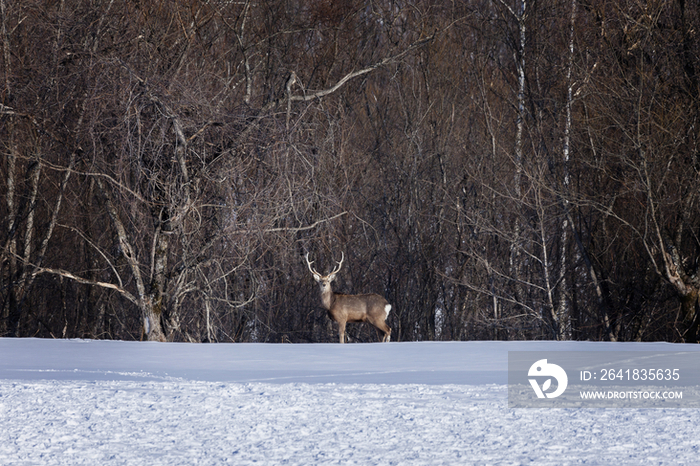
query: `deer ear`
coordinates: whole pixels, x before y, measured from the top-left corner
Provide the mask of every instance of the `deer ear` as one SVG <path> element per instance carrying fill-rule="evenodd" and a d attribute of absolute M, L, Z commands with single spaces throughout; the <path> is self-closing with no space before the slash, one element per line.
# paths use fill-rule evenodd
<path fill-rule="evenodd" d="M 336 274 L 332 274 L 329 278 L 328 281 L 331 282 L 335 280 L 336 276 Z"/>
<path fill-rule="evenodd" d="M 321 281 L 321 276 L 315 273 L 314 272 L 313 276 L 316 281 L 319 282 Z"/>

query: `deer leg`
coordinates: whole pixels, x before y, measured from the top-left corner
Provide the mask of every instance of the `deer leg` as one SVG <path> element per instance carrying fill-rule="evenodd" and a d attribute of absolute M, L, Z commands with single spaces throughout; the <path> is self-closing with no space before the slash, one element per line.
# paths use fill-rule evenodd
<path fill-rule="evenodd" d="M 375 327 L 384 333 L 384 335 L 382 339 L 382 342 L 386 342 L 390 341 L 391 329 L 384 321 L 379 320 L 375 322 L 371 322 Z"/>
<path fill-rule="evenodd" d="M 339 322 L 339 341 L 341 344 L 345 343 L 345 332 L 346 322 Z"/>
<path fill-rule="evenodd" d="M 388 342 L 390 341 L 391 333 L 391 328 L 385 325 L 387 328 L 384 332 L 383 342 Z"/>

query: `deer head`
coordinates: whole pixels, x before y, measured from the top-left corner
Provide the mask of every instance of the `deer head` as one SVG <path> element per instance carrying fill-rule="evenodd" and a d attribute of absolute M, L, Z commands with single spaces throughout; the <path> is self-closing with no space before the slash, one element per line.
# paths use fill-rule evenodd
<path fill-rule="evenodd" d="M 324 307 L 328 308 L 325 304 L 326 300 L 332 295 L 331 282 L 335 280 L 337 273 L 341 270 L 344 259 L 344 253 L 341 252 L 341 261 L 337 263 L 338 265 L 330 274 L 323 276 L 311 267 L 313 263 L 309 261 L 309 254 L 307 251 L 306 260 L 308 267 L 312 274 L 315 280 L 319 283 L 324 304 Z"/>

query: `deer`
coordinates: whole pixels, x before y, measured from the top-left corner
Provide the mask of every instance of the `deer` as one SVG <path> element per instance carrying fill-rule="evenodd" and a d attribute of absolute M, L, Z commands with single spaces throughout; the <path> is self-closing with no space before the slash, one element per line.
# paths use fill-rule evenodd
<path fill-rule="evenodd" d="M 391 329 L 385 322 L 392 307 L 384 297 L 374 293 L 370 294 L 352 295 L 337 293 L 332 291 L 331 283 L 336 277 L 337 273 L 341 270 L 345 255 L 341 251 L 341 259 L 337 266 L 330 274 L 323 276 L 311 267 L 313 263 L 309 261 L 309 252 L 306 253 L 306 261 L 310 271 L 320 287 L 322 305 L 327 310 L 329 318 L 339 324 L 339 340 L 341 344 L 345 342 L 345 330 L 347 322 L 368 322 L 384 333 L 382 342 L 390 342 Z"/>

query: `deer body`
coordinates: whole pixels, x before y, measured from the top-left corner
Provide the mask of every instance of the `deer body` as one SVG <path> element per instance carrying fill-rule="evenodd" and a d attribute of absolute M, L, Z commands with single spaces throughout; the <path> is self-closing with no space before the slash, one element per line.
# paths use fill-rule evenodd
<path fill-rule="evenodd" d="M 340 343 L 345 343 L 345 330 L 347 322 L 368 322 L 384 333 L 383 341 L 387 343 L 390 339 L 391 329 L 385 321 L 391 309 L 391 305 L 381 296 L 377 294 L 348 295 L 333 292 L 331 284 L 342 266 L 344 255 L 342 256 L 338 267 L 328 275 L 324 276 L 313 270 L 307 254 L 306 260 L 313 277 L 319 284 L 320 288 L 322 305 L 328 312 L 329 317 L 339 325 L 339 337 Z"/>

